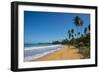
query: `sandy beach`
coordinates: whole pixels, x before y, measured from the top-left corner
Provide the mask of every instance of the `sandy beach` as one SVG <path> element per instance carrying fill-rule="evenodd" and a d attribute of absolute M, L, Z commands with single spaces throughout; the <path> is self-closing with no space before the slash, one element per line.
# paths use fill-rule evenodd
<path fill-rule="evenodd" d="M 56 51 L 53 53 L 47 55 L 35 60 L 36 61 L 41 61 L 54 60 L 68 60 L 79 59 L 83 56 L 77 52 L 80 50 L 76 48 L 71 48 L 65 47 L 60 50 Z"/>

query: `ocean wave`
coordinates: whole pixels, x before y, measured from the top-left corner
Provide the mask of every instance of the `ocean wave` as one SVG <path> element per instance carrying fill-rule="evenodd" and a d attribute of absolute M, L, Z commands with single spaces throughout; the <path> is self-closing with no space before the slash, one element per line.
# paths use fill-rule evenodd
<path fill-rule="evenodd" d="M 65 46 L 61 45 L 51 45 L 53 46 L 47 46 L 41 47 L 37 47 L 36 46 L 34 50 L 34 46 L 33 49 L 31 46 L 32 49 L 29 48 L 28 50 L 24 50 L 30 54 L 35 54 L 33 55 L 25 56 L 24 59 L 25 62 L 29 61 L 33 61 L 48 54 L 52 53 L 61 49 Z M 44 50 L 44 52 L 36 53 L 38 54 L 31 53 L 32 51 L 36 52 L 34 51 L 35 49 L 38 48 L 40 50 Z M 45 52 L 44 47 L 46 50 L 52 48 L 54 49 L 48 50 L 50 51 L 46 51 Z M 39 48 L 43 48 L 44 49 L 41 49 Z"/>
<path fill-rule="evenodd" d="M 58 48 L 56 49 L 42 53 L 34 55 L 35 56 L 31 56 L 25 57 L 24 61 L 25 59 L 25 62 L 28 61 L 33 61 L 39 58 L 49 54 L 61 49 L 62 48 Z"/>
<path fill-rule="evenodd" d="M 30 50 L 43 48 L 55 47 L 59 47 L 64 45 L 49 45 L 51 46 L 47 46 L 37 47 L 32 46 L 34 47 L 27 47 L 24 49 L 25 51 Z"/>

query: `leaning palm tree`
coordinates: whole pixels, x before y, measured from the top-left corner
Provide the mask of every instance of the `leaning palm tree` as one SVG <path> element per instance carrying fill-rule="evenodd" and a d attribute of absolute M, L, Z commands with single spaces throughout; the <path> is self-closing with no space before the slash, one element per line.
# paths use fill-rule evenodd
<path fill-rule="evenodd" d="M 83 25 L 83 20 L 78 16 L 77 15 L 74 19 L 74 23 L 77 28 L 77 34 L 78 32 L 78 27 L 84 26 Z M 78 38 L 78 37 L 77 36 L 77 38 Z"/>

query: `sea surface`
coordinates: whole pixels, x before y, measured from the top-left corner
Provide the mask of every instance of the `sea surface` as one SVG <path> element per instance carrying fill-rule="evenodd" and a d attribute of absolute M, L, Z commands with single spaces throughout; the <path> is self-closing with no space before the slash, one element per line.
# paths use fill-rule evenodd
<path fill-rule="evenodd" d="M 56 45 L 48 44 L 42 44 L 34 45 L 30 44 L 32 45 L 24 45 L 24 60 L 25 62 L 32 61 L 33 61 L 48 54 L 52 53 L 63 48 L 65 46 L 60 44 Z"/>

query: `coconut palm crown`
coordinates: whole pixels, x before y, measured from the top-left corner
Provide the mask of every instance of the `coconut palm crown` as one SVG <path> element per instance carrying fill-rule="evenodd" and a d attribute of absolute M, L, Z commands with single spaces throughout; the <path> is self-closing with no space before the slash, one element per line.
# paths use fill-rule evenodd
<path fill-rule="evenodd" d="M 83 24 L 83 20 L 78 16 L 77 15 L 74 19 L 74 24 L 77 26 L 82 26 Z"/>

